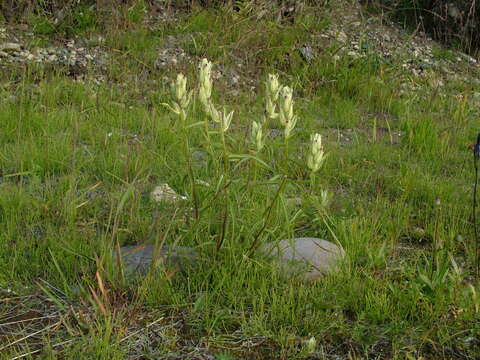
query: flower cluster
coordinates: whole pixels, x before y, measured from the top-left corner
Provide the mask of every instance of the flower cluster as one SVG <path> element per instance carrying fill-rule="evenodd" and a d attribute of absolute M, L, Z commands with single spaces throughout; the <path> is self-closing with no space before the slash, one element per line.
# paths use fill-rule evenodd
<path fill-rule="evenodd" d="M 254 121 L 252 125 L 252 134 L 251 132 L 252 141 L 255 145 L 257 153 L 258 152 L 259 152 L 263 149 L 264 145 L 263 132 L 262 128 L 262 124 L 255 121 Z"/>
<path fill-rule="evenodd" d="M 322 138 L 320 134 L 317 133 L 311 136 L 311 145 L 310 152 L 307 159 L 307 165 L 313 174 L 318 171 L 321 167 L 325 159 L 325 155 L 322 144 Z"/>
<path fill-rule="evenodd" d="M 200 61 L 199 67 L 199 99 L 203 106 L 206 112 L 209 113 L 210 109 L 212 89 L 212 82 L 211 75 L 212 63 L 205 58 Z"/>
<path fill-rule="evenodd" d="M 284 128 L 284 134 L 286 139 L 290 138 L 291 133 L 295 126 L 297 121 L 297 117 L 294 113 L 293 108 L 294 101 L 293 100 L 293 91 L 290 87 L 280 85 L 277 74 L 269 74 L 265 84 L 266 90 L 266 97 L 265 110 L 266 118 L 271 119 L 279 119 Z M 276 111 L 278 106 L 278 112 Z"/>
<path fill-rule="evenodd" d="M 192 91 L 187 91 L 187 79 L 182 73 L 178 73 L 176 81 L 171 84 L 171 89 L 174 100 L 171 104 L 163 103 L 162 105 L 166 106 L 169 110 L 178 115 L 183 122 L 186 120 L 186 112 L 190 103 L 192 95 Z"/>
<path fill-rule="evenodd" d="M 278 80 L 278 75 L 273 74 L 269 74 L 266 83 L 266 100 L 265 109 L 267 118 L 274 119 L 278 118 L 278 113 L 276 113 L 276 108 L 279 94 L 280 90 L 280 84 Z"/>
<path fill-rule="evenodd" d="M 203 106 L 205 112 L 211 117 L 213 121 L 220 124 L 221 131 L 224 133 L 229 129 L 233 115 L 233 110 L 229 113 L 224 109 L 220 111 L 216 109 L 211 99 L 213 85 L 211 76 L 212 64 L 209 60 L 205 58 L 200 61 L 199 67 L 199 99 Z"/>
<path fill-rule="evenodd" d="M 293 113 L 293 91 L 289 86 L 285 86 L 281 88 L 279 102 L 279 118 L 281 123 L 284 127 L 285 138 L 289 139 L 291 132 L 294 128 L 296 124 L 297 120 L 297 116 Z"/>
<path fill-rule="evenodd" d="M 234 111 L 227 113 L 226 109 L 224 107 L 223 111 L 219 111 L 214 107 L 212 103 L 210 103 L 209 106 L 209 113 L 212 118 L 213 121 L 220 124 L 221 131 L 224 133 L 225 132 L 229 129 L 233 115 Z"/>

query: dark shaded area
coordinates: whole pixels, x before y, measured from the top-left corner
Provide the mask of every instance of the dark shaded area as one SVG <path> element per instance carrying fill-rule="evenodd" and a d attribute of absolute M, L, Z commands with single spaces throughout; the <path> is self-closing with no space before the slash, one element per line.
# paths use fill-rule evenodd
<path fill-rule="evenodd" d="M 417 31 L 421 31 L 431 36 L 435 39 L 449 46 L 453 46 L 472 55 L 477 55 L 480 47 L 480 1 L 472 0 L 454 0 L 450 1 L 442 0 L 360 0 L 369 8 L 387 14 L 395 20 L 403 23 L 409 27 Z"/>

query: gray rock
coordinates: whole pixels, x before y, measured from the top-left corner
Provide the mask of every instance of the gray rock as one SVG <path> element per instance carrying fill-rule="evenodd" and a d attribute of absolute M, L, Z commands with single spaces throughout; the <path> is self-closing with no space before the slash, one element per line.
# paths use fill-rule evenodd
<path fill-rule="evenodd" d="M 0 45 L 0 50 L 6 52 L 16 52 L 21 50 L 21 45 L 16 43 L 4 43 Z"/>
<path fill-rule="evenodd" d="M 192 161 L 193 165 L 201 167 L 206 167 L 208 164 L 208 153 L 205 151 L 201 150 L 197 150 L 192 152 Z"/>
<path fill-rule="evenodd" d="M 173 48 L 168 48 L 160 50 L 157 58 L 154 63 L 155 69 L 160 69 L 168 65 L 175 65 L 179 63 L 184 62 L 189 59 L 186 53 L 182 48 L 175 47 L 171 47 Z"/>
<path fill-rule="evenodd" d="M 137 246 L 129 246 L 121 247 L 120 250 L 122 257 L 122 261 L 124 268 L 124 272 L 127 277 L 145 276 L 150 269 L 154 255 L 155 246 L 151 245 L 141 245 Z M 186 266 L 194 263 L 199 257 L 197 252 L 192 248 L 177 246 L 169 246 L 165 245 L 159 252 L 156 265 L 162 266 L 162 264 L 168 269 L 184 270 Z M 115 251 L 113 251 L 114 258 L 116 255 Z"/>
<path fill-rule="evenodd" d="M 179 201 L 180 200 L 184 200 L 188 199 L 184 196 L 178 194 L 167 184 L 160 184 L 154 188 L 150 195 L 151 200 L 157 203 L 162 202 L 175 203 Z"/>
<path fill-rule="evenodd" d="M 462 19 L 462 13 L 454 3 L 450 3 L 448 4 L 447 5 L 447 15 L 458 21 Z"/>
<path fill-rule="evenodd" d="M 284 135 L 284 131 L 280 129 L 274 128 L 267 130 L 267 137 L 272 138 L 270 139 L 275 139 Z"/>
<path fill-rule="evenodd" d="M 294 208 L 295 207 L 301 207 L 303 203 L 303 199 L 300 197 L 290 197 L 292 198 L 287 198 L 286 201 L 287 206 Z"/>
<path fill-rule="evenodd" d="M 344 250 L 335 244 L 318 238 L 295 238 L 293 239 L 286 239 L 279 242 L 266 244 L 260 247 L 260 251 L 266 255 L 271 256 L 280 268 L 288 276 L 297 276 L 305 280 L 311 281 L 315 280 L 331 271 L 337 270 L 340 262 L 345 256 Z"/>
<path fill-rule="evenodd" d="M 304 44 L 299 48 L 301 55 L 306 62 L 311 63 L 314 58 L 314 54 L 312 48 L 308 45 Z"/>

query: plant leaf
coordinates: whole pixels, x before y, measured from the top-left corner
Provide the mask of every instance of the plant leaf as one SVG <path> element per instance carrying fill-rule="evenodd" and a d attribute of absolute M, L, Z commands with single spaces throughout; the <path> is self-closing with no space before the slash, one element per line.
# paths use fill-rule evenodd
<path fill-rule="evenodd" d="M 259 158 L 255 156 L 248 154 L 231 154 L 230 156 L 229 154 L 229 159 L 236 160 L 247 160 L 249 159 L 257 161 L 259 163 L 269 170 L 273 170 L 269 165 Z"/>

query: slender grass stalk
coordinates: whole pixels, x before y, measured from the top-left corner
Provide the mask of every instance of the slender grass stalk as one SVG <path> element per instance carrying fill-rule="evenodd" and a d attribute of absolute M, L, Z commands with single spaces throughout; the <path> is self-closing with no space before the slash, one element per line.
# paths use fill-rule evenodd
<path fill-rule="evenodd" d="M 288 164 L 289 156 L 289 138 L 287 137 L 285 137 L 285 163 Z"/>
<path fill-rule="evenodd" d="M 479 274 L 479 265 L 480 259 L 478 234 L 477 229 L 476 213 L 476 209 L 477 203 L 476 198 L 478 182 L 478 165 L 476 160 L 474 161 L 475 173 L 475 179 L 473 197 L 473 215 L 474 233 L 476 244 L 476 267 L 477 277 Z"/>
<path fill-rule="evenodd" d="M 183 130 L 184 136 L 184 141 L 185 153 L 187 157 L 187 169 L 191 187 L 193 201 L 194 203 L 194 213 L 195 219 L 198 219 L 200 215 L 199 210 L 199 203 L 196 188 L 195 176 L 192 164 L 191 158 L 190 147 L 189 145 L 187 129 L 184 126 Z"/>
<path fill-rule="evenodd" d="M 209 118 L 206 114 L 204 117 L 204 126 L 205 136 L 207 144 L 211 151 L 211 142 L 209 130 Z"/>
<path fill-rule="evenodd" d="M 222 127 L 222 130 L 220 131 L 223 153 L 223 159 L 225 175 L 228 177 L 229 173 L 228 164 L 228 153 L 226 144 L 225 133 L 224 129 Z"/>
<path fill-rule="evenodd" d="M 480 247 L 477 228 L 476 214 L 477 200 L 476 196 L 477 192 L 478 182 L 478 164 L 480 157 L 480 134 L 479 132 L 476 143 L 473 150 L 473 158 L 475 174 L 475 177 L 473 193 L 473 199 L 472 210 L 475 241 L 475 254 L 476 268 L 476 272 L 477 278 L 480 274 Z"/>
<path fill-rule="evenodd" d="M 437 198 L 434 205 L 435 219 L 434 233 L 433 246 L 434 246 L 433 251 L 431 266 L 431 279 L 433 279 L 434 273 L 435 270 L 438 269 L 439 265 L 438 256 L 439 256 L 440 244 L 438 228 L 439 222 L 439 221 L 440 199 Z"/>
<path fill-rule="evenodd" d="M 170 221 L 167 228 L 164 232 L 161 238 L 157 237 L 155 243 L 155 245 L 152 258 L 152 262 L 150 266 L 150 269 L 149 276 L 153 276 L 153 271 L 156 267 L 156 265 L 161 256 L 160 255 L 167 238 L 170 232 L 172 224 L 174 224 L 177 216 L 178 209 L 176 209 L 172 217 L 172 221 Z M 158 226 L 159 217 L 157 217 L 156 222 Z"/>
<path fill-rule="evenodd" d="M 310 192 L 313 196 L 314 192 L 314 191 L 316 183 L 316 177 L 314 172 L 310 172 Z"/>
<path fill-rule="evenodd" d="M 225 133 L 229 127 L 229 123 L 227 124 L 228 121 L 225 116 L 226 116 L 225 109 L 222 115 L 221 128 L 220 135 L 221 133 L 221 139 L 223 150 L 223 154 L 224 174 L 227 179 L 231 179 L 228 158 L 228 152 L 226 144 Z M 225 188 L 225 196 L 224 194 L 225 203 L 221 231 L 221 233 L 217 241 L 216 248 L 217 254 L 224 242 L 225 238 L 228 219 L 228 196 L 229 196 L 227 188 Z"/>
<path fill-rule="evenodd" d="M 134 193 L 134 186 L 136 179 L 130 184 L 127 190 L 122 197 L 117 207 L 116 212 L 114 219 L 113 227 L 111 235 L 111 241 L 115 243 L 115 249 L 116 261 L 118 270 L 118 274 L 122 287 L 125 286 L 125 279 L 124 270 L 122 264 L 122 259 L 119 240 L 118 236 L 118 232 L 120 220 L 120 216 L 124 208 L 127 201 Z"/>
<path fill-rule="evenodd" d="M 213 197 L 209 200 L 208 205 L 207 205 L 201 209 L 200 208 L 201 212 L 202 212 L 210 208 L 215 202 L 218 198 L 222 192 L 227 191 L 227 190 L 232 183 L 232 182 L 231 178 L 223 187 L 219 189 Z"/>
<path fill-rule="evenodd" d="M 217 241 L 216 246 L 217 254 L 223 244 L 225 239 L 226 231 L 228 220 L 228 205 L 229 207 L 228 200 L 228 192 L 225 196 L 225 201 L 223 217 L 221 231 L 221 233 Z"/>

